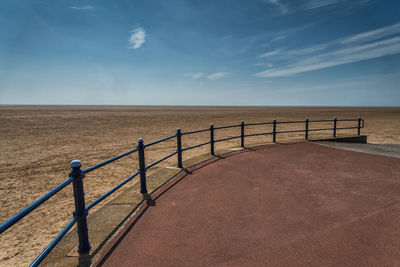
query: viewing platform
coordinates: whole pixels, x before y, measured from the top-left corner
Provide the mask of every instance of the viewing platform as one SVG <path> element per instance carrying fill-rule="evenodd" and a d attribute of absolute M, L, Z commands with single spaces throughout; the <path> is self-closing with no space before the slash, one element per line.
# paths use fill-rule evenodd
<path fill-rule="evenodd" d="M 98 265 L 111 266 L 220 266 L 243 265 L 256 266 L 269 264 L 276 266 L 299 265 L 316 266 L 395 265 L 400 263 L 400 235 L 398 228 L 400 221 L 400 159 L 396 158 L 336 149 L 316 144 L 303 142 L 301 143 L 268 145 L 256 148 L 239 151 L 207 161 L 191 169 L 189 173 L 182 173 L 159 190 L 154 196 L 157 206 L 143 206 L 128 222 L 125 228 L 107 244 Z"/>

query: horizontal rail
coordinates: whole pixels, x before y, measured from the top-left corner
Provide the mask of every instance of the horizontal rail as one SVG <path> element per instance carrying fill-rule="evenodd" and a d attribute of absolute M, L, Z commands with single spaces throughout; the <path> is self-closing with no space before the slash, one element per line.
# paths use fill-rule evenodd
<path fill-rule="evenodd" d="M 145 146 L 143 147 L 148 147 L 162 142 L 166 141 L 175 137 L 176 137 L 176 134 L 156 141 L 143 145 Z"/>
<path fill-rule="evenodd" d="M 206 128 L 208 129 L 203 129 L 199 130 L 186 132 L 182 132 L 182 135 L 186 135 L 198 133 L 205 132 L 210 130 L 210 128 Z"/>
<path fill-rule="evenodd" d="M 72 227 L 77 221 L 77 217 L 75 216 L 67 225 L 53 240 L 43 251 L 30 265 L 31 266 L 38 266 L 42 261 L 50 252 L 59 242 Z"/>
<path fill-rule="evenodd" d="M 209 144 L 210 144 L 210 142 L 207 142 L 203 143 L 193 146 L 187 148 L 183 148 L 182 151 L 184 151 L 192 149 L 203 146 Z"/>
<path fill-rule="evenodd" d="M 269 125 L 274 123 L 272 122 L 264 122 L 260 123 L 245 123 L 245 126 L 250 126 L 265 125 Z"/>
<path fill-rule="evenodd" d="M 88 173 L 106 165 L 121 158 L 122 158 L 135 152 L 139 149 L 136 148 L 129 151 L 117 156 L 105 161 L 90 167 L 82 171 L 85 173 Z"/>
<path fill-rule="evenodd" d="M 256 136 L 266 135 L 273 134 L 273 132 L 266 132 L 264 133 L 249 134 L 243 136 L 245 137 L 249 137 Z"/>
<path fill-rule="evenodd" d="M 178 153 L 176 151 L 163 158 L 145 167 L 146 170 L 151 168 L 156 165 L 169 158 Z"/>
<path fill-rule="evenodd" d="M 19 212 L 15 215 L 2 224 L 0 226 L 0 234 L 1 234 L 28 214 L 39 206 L 58 192 L 68 185 L 73 181 L 73 177 L 70 177 L 62 183 L 57 186 L 46 194 L 41 197 L 31 204 L 24 209 Z"/>
<path fill-rule="evenodd" d="M 95 206 L 117 190 L 130 181 L 137 176 L 140 172 L 141 171 L 138 171 L 132 175 L 125 180 L 109 191 L 94 201 L 85 208 L 88 210 L 89 210 Z"/>
<path fill-rule="evenodd" d="M 238 124 L 240 125 L 234 125 L 224 126 L 214 127 L 215 130 L 219 129 L 223 129 L 232 128 L 239 127 L 242 125 Z"/>
<path fill-rule="evenodd" d="M 221 139 L 218 139 L 213 142 L 218 142 L 232 140 L 232 139 L 241 138 L 241 136 L 232 136 L 234 137 L 229 137 Z"/>

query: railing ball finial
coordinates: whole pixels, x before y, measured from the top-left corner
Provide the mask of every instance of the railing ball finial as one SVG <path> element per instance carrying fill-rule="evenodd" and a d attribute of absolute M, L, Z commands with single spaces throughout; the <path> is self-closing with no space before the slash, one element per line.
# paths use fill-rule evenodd
<path fill-rule="evenodd" d="M 145 141 L 141 138 L 140 137 L 137 141 L 140 143 L 143 143 Z"/>
<path fill-rule="evenodd" d="M 80 160 L 73 160 L 70 162 L 70 166 L 72 169 L 76 169 L 81 167 L 82 165 Z"/>

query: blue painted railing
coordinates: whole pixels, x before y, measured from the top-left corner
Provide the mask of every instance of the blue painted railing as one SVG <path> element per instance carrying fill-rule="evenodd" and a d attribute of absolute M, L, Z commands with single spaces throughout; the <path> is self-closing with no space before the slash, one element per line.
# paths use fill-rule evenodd
<path fill-rule="evenodd" d="M 337 130 L 352 129 L 357 129 L 357 135 L 360 135 L 361 128 L 364 128 L 364 120 L 359 117 L 356 119 L 344 119 L 338 120 L 336 117 L 332 120 L 310 120 L 307 118 L 303 121 L 278 121 L 274 119 L 272 122 L 252 123 L 244 123 L 244 121 L 237 125 L 233 125 L 216 127 L 212 124 L 206 129 L 184 132 L 178 128 L 176 134 L 144 145 L 143 139 L 138 139 L 138 146 L 134 149 L 83 170 L 81 170 L 81 162 L 77 160 L 72 161 L 70 165 L 72 169 L 69 175 L 69 178 L 6 221 L 0 225 L 0 235 L 51 197 L 71 183 L 73 183 L 75 206 L 74 217 L 66 226 L 50 243 L 36 259 L 32 262 L 30 266 L 37 266 L 50 252 L 72 227 L 77 224 L 78 235 L 79 239 L 78 244 L 78 250 L 79 254 L 88 254 L 91 248 L 88 235 L 87 220 L 88 211 L 137 176 L 140 175 L 140 191 L 148 204 L 152 205 L 153 201 L 148 193 L 146 183 L 146 171 L 167 159 L 177 154 L 177 164 L 178 168 L 183 168 L 182 159 L 182 152 L 206 145 L 210 145 L 210 154 L 215 155 L 214 148 L 215 142 L 221 142 L 240 138 L 240 146 L 245 148 L 245 137 L 268 135 L 272 135 L 272 140 L 275 144 L 277 134 L 290 133 L 296 133 L 305 132 L 305 140 L 308 140 L 309 132 L 320 131 L 333 131 L 333 137 L 336 137 Z M 131 154 L 138 151 L 139 165 L 138 171 L 133 174 L 109 191 L 85 207 L 84 191 L 83 188 L 83 179 L 86 174 Z M 177 150 L 170 154 L 146 166 L 145 161 L 145 148 L 155 145 L 174 138 L 177 138 Z M 195 145 L 186 148 L 182 148 L 182 136 L 206 132 L 210 131 L 210 141 Z M 215 130 L 241 127 L 241 135 L 214 140 L 214 134 Z M 245 134 L 245 126 L 259 126 L 262 125 L 273 125 L 273 132 L 269 132 L 250 134 Z M 304 124 L 306 128 L 299 130 L 295 130 L 277 131 L 277 124 Z M 329 128 L 309 129 L 309 123 L 326 123 L 333 122 L 333 128 Z M 357 122 L 357 126 L 349 127 L 337 127 L 337 122 Z"/>

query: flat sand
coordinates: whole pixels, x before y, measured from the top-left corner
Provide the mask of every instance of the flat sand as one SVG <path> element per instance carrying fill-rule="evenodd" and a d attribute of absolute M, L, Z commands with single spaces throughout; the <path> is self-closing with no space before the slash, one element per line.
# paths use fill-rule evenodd
<path fill-rule="evenodd" d="M 368 142 L 378 144 L 383 143 L 400 144 L 400 108 L 270 107 L 185 107 L 157 106 L 151 107 L 129 106 L 0 106 L 0 169 L 0 215 L 2 222 L 66 179 L 69 171 L 69 162 L 74 159 L 81 159 L 84 168 L 136 147 L 139 136 L 149 142 L 174 134 L 178 127 L 185 131 L 207 128 L 212 122 L 216 126 L 238 124 L 242 120 L 249 122 L 266 122 L 275 118 L 279 121 L 290 120 L 303 120 L 307 116 L 311 120 L 337 118 L 355 118 L 360 114 L 365 120 L 365 127 L 361 133 L 368 135 Z M 72 188 L 69 186 L 6 232 L 0 238 L 0 266 L 28 265 L 72 217 L 73 207 Z M 86 196 L 86 203 L 90 203 L 137 170 L 137 155 L 132 155 L 87 175 L 84 181 Z M 149 148 L 146 152 L 146 162 L 150 163 L 176 150 L 175 139 Z M 208 141 L 210 133 L 206 133 L 183 137 L 184 147 Z M 239 135 L 239 128 L 217 131 L 216 138 Z M 283 134 L 278 136 L 278 141 L 302 139 L 304 134 Z M 185 158 L 208 152 L 208 147 L 183 152 Z M 246 127 L 246 133 L 270 131 L 270 126 Z M 176 159 L 173 157 L 150 171 L 155 171 L 176 164 Z M 271 137 L 246 138 L 246 143 L 271 142 Z M 218 148 L 222 148 L 238 146 L 238 140 L 216 144 Z M 278 130 L 301 128 L 305 125 L 278 126 Z M 322 136 L 329 137 L 332 133 L 328 131 L 321 133 L 312 133 L 310 137 Z M 355 134 L 356 130 L 346 130 L 338 133 L 344 135 Z M 311 128 L 330 127 L 330 124 L 315 125 L 311 123 Z M 337 127 L 356 125 L 342 123 Z"/>

